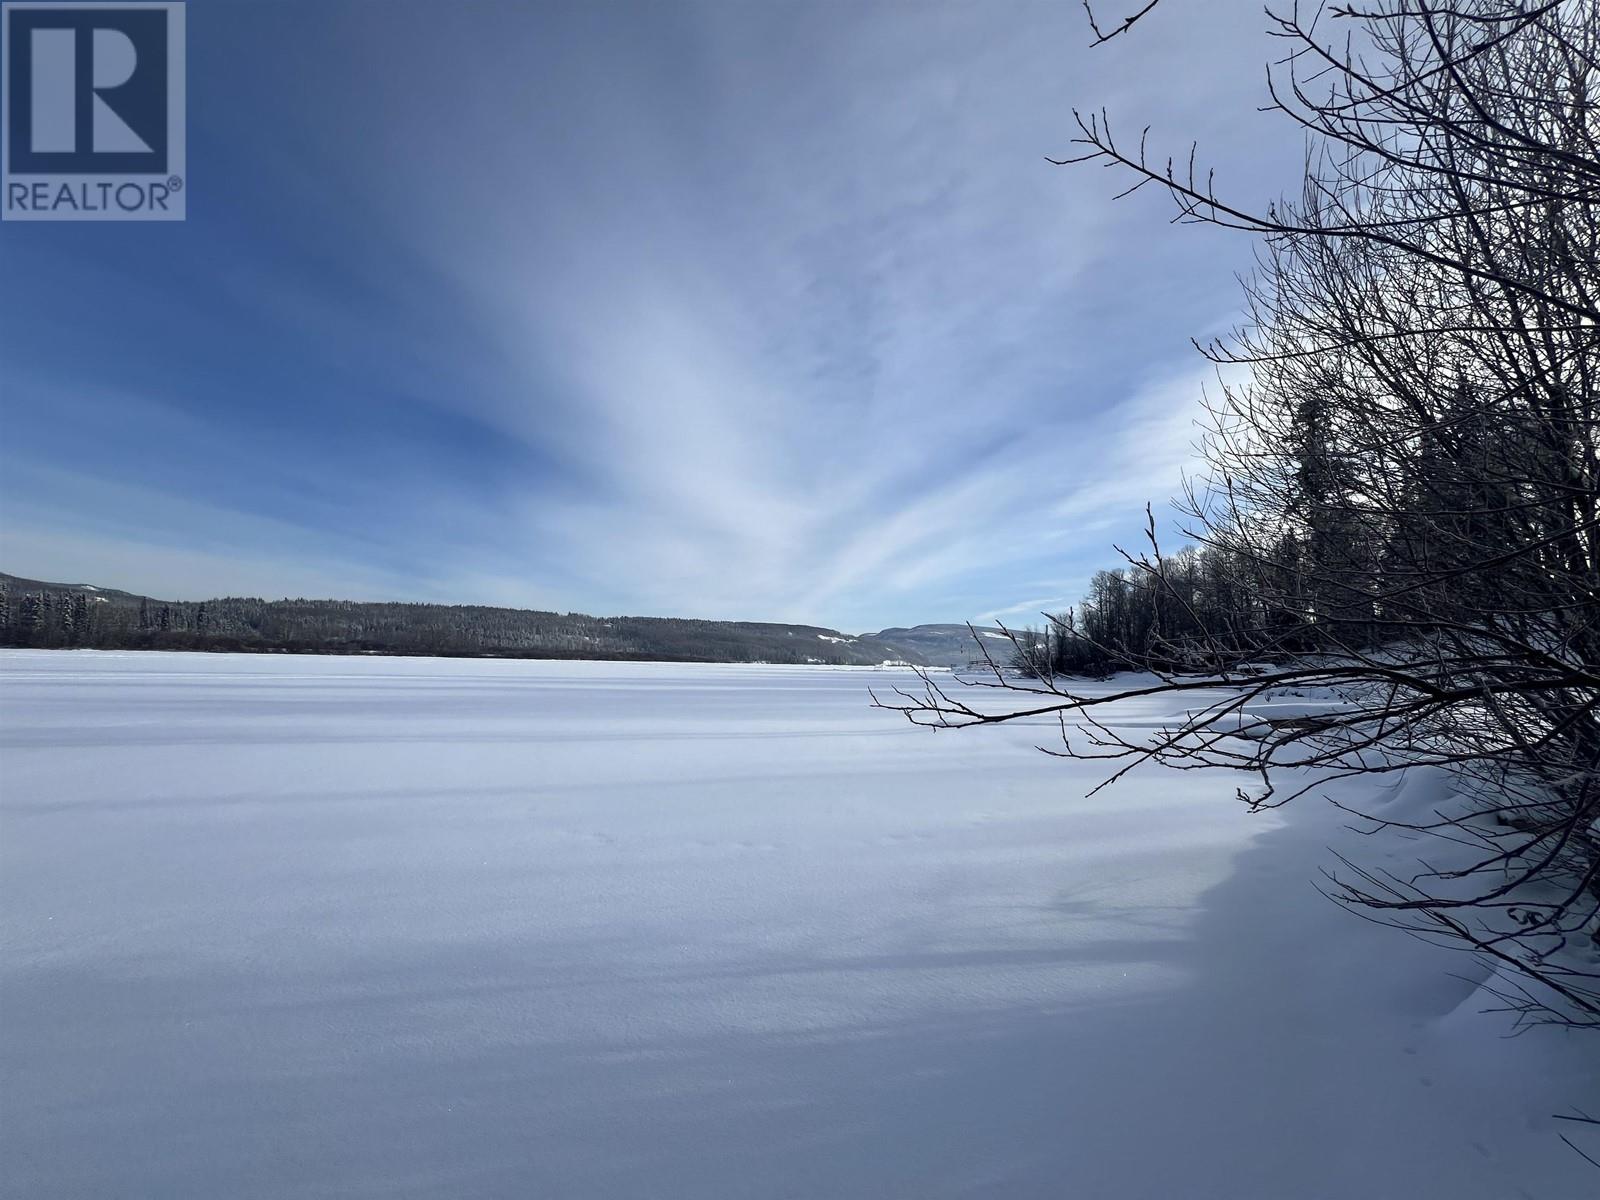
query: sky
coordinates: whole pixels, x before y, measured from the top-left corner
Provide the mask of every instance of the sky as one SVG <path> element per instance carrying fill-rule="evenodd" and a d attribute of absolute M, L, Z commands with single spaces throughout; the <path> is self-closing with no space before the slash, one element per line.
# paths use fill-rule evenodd
<path fill-rule="evenodd" d="M 0 223 L 0 571 L 186 599 L 232 594 L 486 603 L 594 613 L 812 622 L 848 630 L 998 617 L 1015 624 L 1070 603 L 1190 470 L 1198 403 L 1215 376 L 1189 343 L 1232 326 L 1254 246 L 1246 235 L 1172 224 L 1170 202 L 1150 191 L 1115 201 L 1126 180 L 1096 167 L 1050 165 L 1071 149 L 1072 108 L 1106 109 L 1166 154 L 1197 140 L 1225 192 L 1261 202 L 1295 188 L 1303 147 L 1295 129 L 1259 111 L 1272 44 L 1247 0 L 1170 0 L 1127 36 L 1094 49 L 1076 0 L 494 2 L 490 0 L 190 0 L 188 22 L 188 220 L 180 223 Z"/>

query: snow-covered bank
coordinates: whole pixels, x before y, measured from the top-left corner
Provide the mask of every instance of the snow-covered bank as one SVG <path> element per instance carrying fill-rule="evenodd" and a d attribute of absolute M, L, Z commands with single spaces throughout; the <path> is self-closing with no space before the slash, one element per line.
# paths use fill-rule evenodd
<path fill-rule="evenodd" d="M 1227 777 L 1147 771 L 1086 802 L 1096 769 L 1031 752 L 1052 726 L 931 735 L 865 704 L 870 671 L 489 661 L 11 652 L 0 656 L 0 1054 L 0 1181 L 9 1195 L 56 1196 L 936 1197 L 1591 1197 L 1600 1177 L 1559 1142 L 1553 1113 L 1596 1103 L 1599 1047 L 1548 1030 L 1507 1041 L 1503 1017 L 1482 1016 L 1462 958 L 1361 922 L 1321 899 L 1309 883 L 1341 820 L 1323 804 L 1246 817 Z M 1129 723 L 1163 717 L 1130 705 Z"/>

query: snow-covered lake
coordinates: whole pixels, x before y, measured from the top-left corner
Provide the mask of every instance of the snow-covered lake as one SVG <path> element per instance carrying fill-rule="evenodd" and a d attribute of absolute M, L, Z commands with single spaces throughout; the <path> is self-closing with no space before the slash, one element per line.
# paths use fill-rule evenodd
<path fill-rule="evenodd" d="M 1359 921 L 1317 896 L 1309 877 L 1339 823 L 1315 805 L 1250 817 L 1232 799 L 1232 778 L 1151 771 L 1086 801 L 1096 770 L 1030 750 L 1049 728 L 922 733 L 866 700 L 892 673 L 843 669 L 14 651 L 0 655 L 0 1168 L 5 1195 L 53 1197 L 998 1197 L 1296 1199 L 1592 1197 L 1600 1176 L 1559 1143 L 1553 1114 L 1594 1096 L 1594 1051 L 1549 1032 L 1508 1040 L 1459 972 L 1470 962 Z"/>

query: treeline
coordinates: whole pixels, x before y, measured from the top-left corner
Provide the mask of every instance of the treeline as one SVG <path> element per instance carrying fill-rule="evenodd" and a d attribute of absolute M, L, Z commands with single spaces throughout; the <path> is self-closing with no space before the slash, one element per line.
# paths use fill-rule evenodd
<path fill-rule="evenodd" d="M 1282 589 L 1252 587 L 1251 577 L 1270 564 L 1244 560 L 1221 549 L 1190 546 L 1164 559 L 1157 573 L 1141 564 L 1095 572 L 1083 601 L 1073 609 L 1049 615 L 1043 625 L 1015 631 L 1007 665 L 1029 677 L 1080 676 L 1100 679 L 1120 671 L 1209 672 L 1255 668 L 1315 648 L 1319 640 L 1316 624 L 1304 610 L 1283 605 L 1280 598 L 1293 579 L 1292 569 L 1282 570 Z M 1276 548 L 1275 563 L 1292 563 L 1302 556 L 1295 536 L 1287 534 Z"/>
<path fill-rule="evenodd" d="M 1496 558 L 1519 537 L 1537 536 L 1509 529 L 1512 512 L 1535 518 L 1543 506 L 1513 503 L 1479 479 L 1471 485 L 1480 494 L 1469 497 L 1447 458 L 1424 455 L 1394 470 L 1415 494 L 1454 495 L 1449 511 L 1364 509 L 1324 486 L 1326 477 L 1307 470 L 1286 498 L 1277 536 L 1241 546 L 1234 531 L 1210 530 L 1176 553 L 1132 555 L 1127 566 L 1095 572 L 1083 600 L 1070 610 L 1047 615 L 1043 625 L 1015 631 L 1007 665 L 1029 677 L 1074 676 L 1101 678 L 1126 670 L 1183 674 L 1237 672 L 1251 673 L 1317 653 L 1379 652 L 1418 631 L 1418 608 L 1430 586 L 1415 565 L 1422 561 L 1450 583 L 1432 583 L 1431 612 L 1460 614 L 1485 557 Z M 1550 566 L 1535 554 L 1527 568 L 1549 575 Z M 1387 591 L 1405 580 L 1399 603 Z"/>
<path fill-rule="evenodd" d="M 0 645 L 15 647 L 396 654 L 805 664 L 873 665 L 908 658 L 908 652 L 870 638 L 850 638 L 829 629 L 761 623 L 627 617 L 607 618 L 495 607 L 293 599 L 223 598 L 197 602 L 173 602 L 77 587 L 33 584 L 11 577 L 0 579 Z"/>

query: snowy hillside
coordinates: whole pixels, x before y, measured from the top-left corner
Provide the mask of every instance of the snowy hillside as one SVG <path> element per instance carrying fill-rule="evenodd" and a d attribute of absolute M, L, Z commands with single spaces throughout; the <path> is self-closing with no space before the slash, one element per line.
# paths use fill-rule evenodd
<path fill-rule="evenodd" d="M 1351 832 L 1325 803 L 1248 817 L 1232 799 L 1232 778 L 1150 771 L 1085 801 L 1097 771 L 1032 751 L 1053 725 L 934 736 L 867 705 L 866 688 L 895 674 L 818 668 L 14 651 L 0 655 L 0 1068 L 0 1191 L 37 1200 L 90 1196 L 897 1198 L 963 1197 L 1226 1200 L 1575 1200 L 1596 1194 L 1596 1172 L 1558 1141 L 1557 1113 L 1596 1103 L 1597 1048 L 1542 1029 L 1512 1040 L 1456 956 L 1355 919 L 1317 895 L 1311 879 Z M 1153 725 L 1168 714 L 1131 704 L 1120 718 Z"/>
<path fill-rule="evenodd" d="M 981 660 L 985 649 L 1002 666 L 1009 661 L 1013 648 L 1006 634 L 994 627 L 977 627 L 976 633 L 981 642 L 975 639 L 974 630 L 963 624 L 924 624 L 908 628 L 898 627 L 863 636 L 901 648 L 909 662 L 921 661 L 934 666 L 960 668 L 975 660 Z"/>

